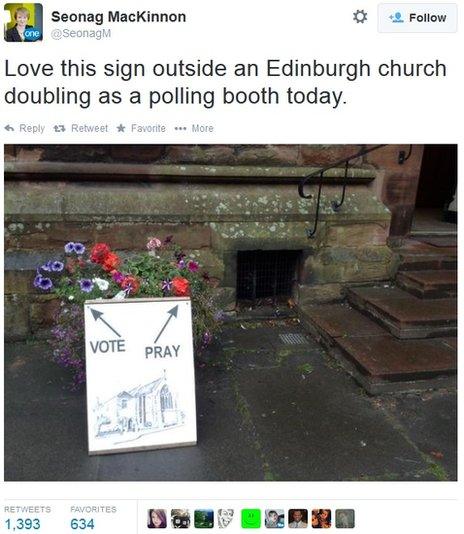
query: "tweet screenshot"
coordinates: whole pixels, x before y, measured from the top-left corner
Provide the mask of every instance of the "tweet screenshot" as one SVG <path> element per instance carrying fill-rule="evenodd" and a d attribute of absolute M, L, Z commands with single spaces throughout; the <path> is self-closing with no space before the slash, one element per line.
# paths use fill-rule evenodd
<path fill-rule="evenodd" d="M 39 3 L 3 2 L 0 47 L 0 131 L 2 144 L 3 286 L 2 466 L 0 532 L 143 534 L 156 529 L 205 529 L 235 533 L 273 529 L 347 529 L 358 534 L 462 533 L 463 486 L 458 471 L 458 412 L 458 309 L 458 188 L 458 163 L 463 164 L 463 2 L 386 3 L 363 0 L 214 1 L 210 0 L 69 1 L 43 0 Z"/>

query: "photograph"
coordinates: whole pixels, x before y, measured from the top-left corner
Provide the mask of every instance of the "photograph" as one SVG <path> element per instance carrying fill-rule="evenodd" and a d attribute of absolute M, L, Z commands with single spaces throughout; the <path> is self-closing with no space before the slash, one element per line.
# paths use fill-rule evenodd
<path fill-rule="evenodd" d="M 5 324 L 4 473 L 5 481 L 409 481 L 457 481 L 457 144 L 7 144 L 4 149 L 4 320 Z M 269 509 L 269 503 L 262 511 L 266 528 L 306 528 L 310 518 L 304 510 Z M 187 528 L 191 517 L 185 509 L 166 516 L 174 528 Z M 213 511 L 199 503 L 191 524 L 214 522 Z M 223 507 L 216 514 L 218 528 L 227 528 L 235 513 Z M 166 510 L 149 509 L 147 525 L 164 524 Z M 332 523 L 351 524 L 354 515 L 339 513 Z M 316 520 L 324 526 L 331 522 L 326 510 L 317 510 Z"/>
<path fill-rule="evenodd" d="M 311 524 L 312 528 L 330 528 L 332 523 L 331 520 L 331 509 L 312 509 Z"/>
<path fill-rule="evenodd" d="M 335 528 L 355 528 L 355 509 L 337 509 L 335 513 Z"/>
<path fill-rule="evenodd" d="M 199 510 L 195 510 L 194 515 L 194 528 L 214 528 L 214 511 L 211 509 L 201 509 Z"/>
<path fill-rule="evenodd" d="M 4 17 L 4 38 L 6 42 L 32 42 L 41 41 L 43 37 L 43 8 L 42 4 L 36 3 L 6 3 L 4 6 L 5 19 Z"/>
<path fill-rule="evenodd" d="M 308 528 L 308 510 L 304 509 L 290 509 L 288 512 L 288 528 Z"/>
<path fill-rule="evenodd" d="M 282 509 L 269 509 L 265 511 L 265 528 L 283 528 L 285 525 L 285 511 Z"/>
<path fill-rule="evenodd" d="M 162 509 L 148 509 L 148 517 L 147 526 L 149 529 L 158 528 L 167 528 L 167 519 L 166 510 Z"/>
<path fill-rule="evenodd" d="M 190 513 L 188 509 L 171 509 L 171 528 L 190 528 Z"/>

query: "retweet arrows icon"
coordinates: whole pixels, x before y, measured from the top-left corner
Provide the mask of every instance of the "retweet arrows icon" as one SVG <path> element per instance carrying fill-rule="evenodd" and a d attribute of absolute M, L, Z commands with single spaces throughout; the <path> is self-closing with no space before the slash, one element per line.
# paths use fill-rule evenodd
<path fill-rule="evenodd" d="M 163 326 L 156 338 L 154 342 L 155 345 L 164 331 L 170 321 L 173 317 L 177 318 L 178 309 L 178 305 L 176 305 L 176 306 L 168 311 L 169 317 Z"/>
<path fill-rule="evenodd" d="M 94 309 L 90 308 L 92 315 L 96 322 L 99 319 L 109 328 L 121 339 L 121 335 L 102 317 L 104 312 L 100 312 Z"/>

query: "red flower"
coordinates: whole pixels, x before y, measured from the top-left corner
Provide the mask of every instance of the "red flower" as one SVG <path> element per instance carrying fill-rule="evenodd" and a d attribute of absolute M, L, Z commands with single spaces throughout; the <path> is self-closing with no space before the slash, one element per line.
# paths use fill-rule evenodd
<path fill-rule="evenodd" d="M 120 285 L 120 287 L 124 290 L 125 290 L 129 289 L 129 293 L 134 294 L 138 292 L 140 288 L 140 284 L 139 280 L 135 277 L 131 275 L 126 275 L 128 276 L 125 276 Z"/>
<path fill-rule="evenodd" d="M 98 243 L 96 244 L 95 244 L 91 251 L 91 253 L 90 258 L 92 262 L 102 264 L 105 259 L 110 252 L 110 247 L 105 243 Z"/>
<path fill-rule="evenodd" d="M 189 281 L 183 277 L 177 276 L 172 279 L 172 290 L 174 295 L 177 296 L 190 296 L 190 292 Z"/>
<path fill-rule="evenodd" d="M 108 252 L 102 263 L 102 267 L 108 272 L 115 270 L 119 265 L 120 263 L 120 259 L 117 254 L 116 254 L 112 252 Z"/>

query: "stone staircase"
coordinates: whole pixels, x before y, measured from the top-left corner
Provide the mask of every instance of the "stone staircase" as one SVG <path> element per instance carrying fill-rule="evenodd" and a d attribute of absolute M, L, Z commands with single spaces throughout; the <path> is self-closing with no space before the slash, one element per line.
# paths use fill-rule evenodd
<path fill-rule="evenodd" d="M 301 316 L 312 334 L 322 342 L 333 356 L 372 394 L 395 391 L 405 391 L 444 387 L 455 384 L 457 364 L 457 246 L 451 237 L 442 238 L 435 237 L 428 240 L 410 240 L 397 250 L 398 268 L 395 283 L 353 287 L 347 289 L 345 302 L 341 303 L 310 306 L 300 310 Z"/>

